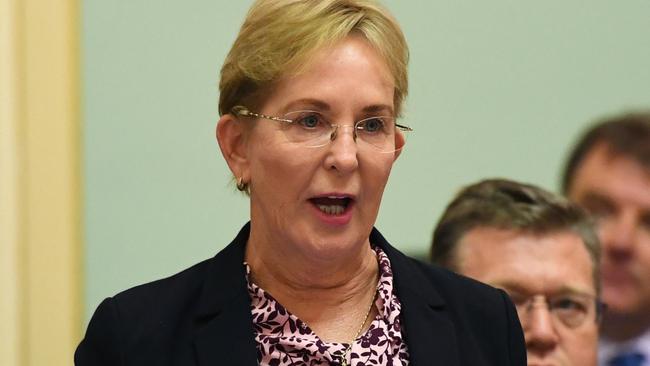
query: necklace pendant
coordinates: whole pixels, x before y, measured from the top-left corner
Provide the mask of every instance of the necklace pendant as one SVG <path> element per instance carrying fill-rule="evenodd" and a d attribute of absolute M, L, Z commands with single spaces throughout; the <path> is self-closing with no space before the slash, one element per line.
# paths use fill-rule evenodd
<path fill-rule="evenodd" d="M 347 357 L 349 353 L 350 350 L 348 349 L 344 351 L 339 357 L 340 362 L 340 366 L 349 366 L 347 362 Z"/>

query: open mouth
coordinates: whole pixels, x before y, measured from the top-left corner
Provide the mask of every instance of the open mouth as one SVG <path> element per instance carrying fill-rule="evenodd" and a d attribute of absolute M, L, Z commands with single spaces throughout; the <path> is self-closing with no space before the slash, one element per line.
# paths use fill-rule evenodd
<path fill-rule="evenodd" d="M 310 201 L 322 212 L 328 215 L 334 216 L 338 216 L 343 214 L 350 205 L 352 203 L 352 199 L 350 197 L 340 196 L 342 197 L 334 196 L 327 196 L 323 197 L 319 197 L 311 198 Z"/>

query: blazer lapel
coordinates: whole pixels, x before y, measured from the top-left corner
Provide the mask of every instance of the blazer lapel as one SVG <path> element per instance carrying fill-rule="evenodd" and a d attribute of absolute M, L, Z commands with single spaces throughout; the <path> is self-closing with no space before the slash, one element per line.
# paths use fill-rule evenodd
<path fill-rule="evenodd" d="M 370 238 L 371 243 L 380 247 L 388 256 L 391 262 L 394 284 L 397 295 L 402 305 L 401 317 L 403 326 L 403 335 L 410 354 L 410 364 L 414 366 L 433 365 L 456 366 L 460 365 L 459 350 L 456 340 L 455 328 L 445 307 L 445 303 L 431 283 L 414 264 L 412 259 L 405 256 L 390 245 L 377 230 L 373 229 Z"/>
<path fill-rule="evenodd" d="M 206 273 L 206 279 L 200 296 L 198 314 L 196 321 L 198 330 L 194 339 L 194 343 L 198 364 L 202 366 L 227 365 L 237 365 L 256 366 L 257 362 L 256 350 L 250 306 L 250 298 L 247 291 L 245 276 L 245 270 L 243 265 L 245 248 L 249 233 L 249 225 L 247 223 L 229 246 L 215 256 Z"/>
<path fill-rule="evenodd" d="M 256 366 L 257 362 L 256 347 L 251 322 L 250 303 L 249 299 L 238 299 L 230 304 L 218 315 L 200 329 L 195 340 L 195 346 L 199 366 L 229 365 Z"/>
<path fill-rule="evenodd" d="M 444 308 L 433 306 L 428 302 L 424 301 L 420 295 L 409 290 L 400 291 L 397 285 L 398 296 L 402 304 L 403 331 L 405 331 L 405 340 L 409 349 L 411 365 L 415 366 L 428 365 L 456 366 L 460 364 L 458 349 L 456 342 L 455 328 Z"/>

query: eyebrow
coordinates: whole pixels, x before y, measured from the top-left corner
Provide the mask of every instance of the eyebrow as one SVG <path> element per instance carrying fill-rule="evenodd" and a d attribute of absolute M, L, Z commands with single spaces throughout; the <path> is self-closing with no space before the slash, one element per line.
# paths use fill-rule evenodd
<path fill-rule="evenodd" d="M 378 105 L 373 105 L 367 106 L 363 108 L 363 112 L 368 114 L 373 113 L 386 112 L 390 114 L 391 116 L 395 113 L 393 113 L 393 109 L 391 106 L 383 104 L 376 104 Z"/>
<path fill-rule="evenodd" d="M 615 212 L 619 210 L 619 208 L 615 201 L 610 199 L 606 195 L 596 192 L 592 191 L 588 191 L 581 197 L 580 202 L 581 206 L 595 205 L 593 204 L 600 205 Z M 649 225 L 650 225 L 650 208 L 646 207 L 643 207 L 639 209 L 640 211 L 640 221 Z"/>
<path fill-rule="evenodd" d="M 580 204 L 582 205 L 595 204 L 599 205 L 604 206 L 609 209 L 616 210 L 616 204 L 610 199 L 605 195 L 592 191 L 587 191 L 579 200 Z"/>
<path fill-rule="evenodd" d="M 505 281 L 497 281 L 489 282 L 489 284 L 495 287 L 500 288 L 508 292 L 508 290 L 521 294 L 529 296 L 530 295 L 537 295 L 527 289 L 524 285 L 512 280 L 507 280 Z M 550 296 L 565 295 L 574 295 L 586 297 L 593 297 L 597 295 L 588 291 L 581 290 L 574 287 L 565 285 L 558 290 L 553 292 Z"/>
<path fill-rule="evenodd" d="M 284 112 L 288 112 L 300 106 L 300 108 L 311 108 L 328 111 L 331 109 L 330 105 L 320 100 L 311 98 L 304 98 L 289 102 L 283 109 Z"/>
<path fill-rule="evenodd" d="M 297 108 L 313 108 L 320 111 L 329 111 L 332 109 L 330 105 L 324 101 L 312 98 L 304 98 L 296 100 L 290 102 L 283 108 L 283 112 L 288 112 L 294 110 Z M 383 112 L 393 115 L 393 109 L 391 106 L 384 104 L 372 104 L 374 105 L 369 105 L 363 108 L 362 111 L 365 114 L 371 114 Z"/>

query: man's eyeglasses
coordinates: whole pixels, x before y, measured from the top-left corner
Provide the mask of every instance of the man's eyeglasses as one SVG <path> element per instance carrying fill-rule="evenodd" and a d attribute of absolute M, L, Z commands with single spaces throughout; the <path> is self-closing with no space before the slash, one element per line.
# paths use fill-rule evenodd
<path fill-rule="evenodd" d="M 606 306 L 593 295 L 575 293 L 565 294 L 549 297 L 541 295 L 526 296 L 508 291 L 508 293 L 516 308 L 523 327 L 530 321 L 532 310 L 539 306 L 545 306 L 554 319 L 564 326 L 571 328 L 575 328 L 580 326 L 589 319 L 598 323 Z"/>
<path fill-rule="evenodd" d="M 306 147 L 321 147 L 336 139 L 339 129 L 345 127 L 352 127 L 354 141 L 360 141 L 376 152 L 383 153 L 392 153 L 399 149 L 395 146 L 395 134 L 400 132 L 405 142 L 409 132 L 413 131 L 411 127 L 397 124 L 394 117 L 388 116 L 377 116 L 366 118 L 356 122 L 352 125 L 333 124 L 320 112 L 308 110 L 290 112 L 281 117 L 271 116 L 252 112 L 244 106 L 235 106 L 232 110 L 233 116 L 259 118 L 280 122 L 281 129 L 289 142 L 301 144 Z"/>

